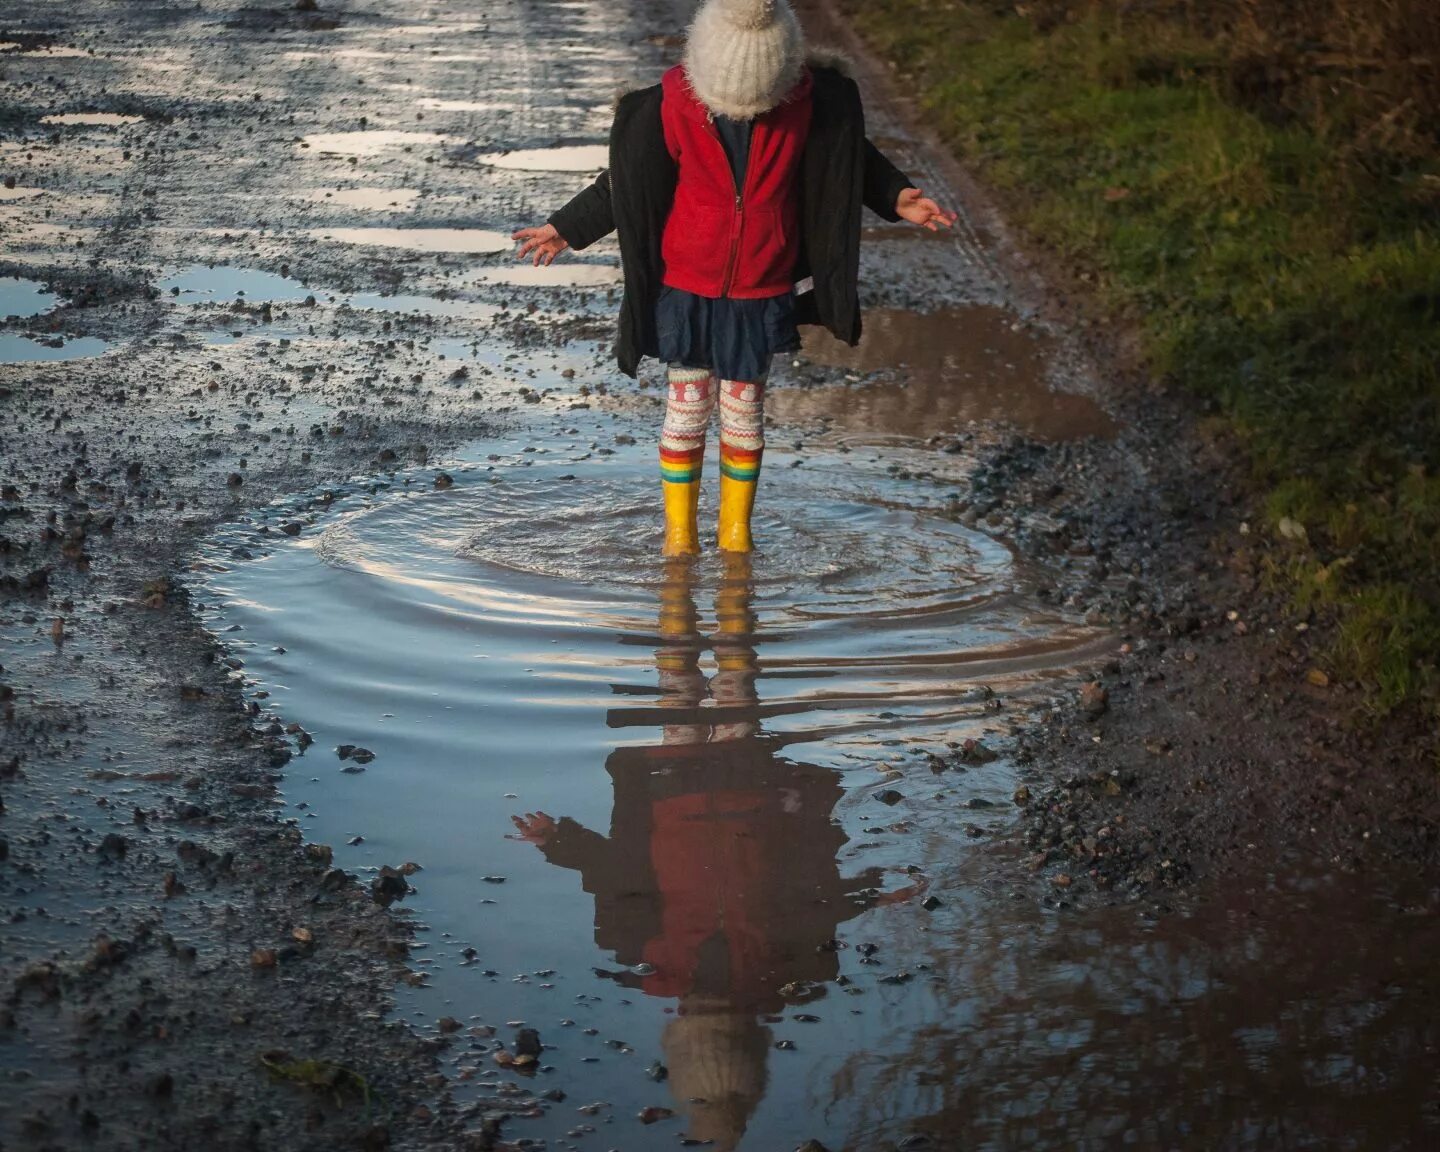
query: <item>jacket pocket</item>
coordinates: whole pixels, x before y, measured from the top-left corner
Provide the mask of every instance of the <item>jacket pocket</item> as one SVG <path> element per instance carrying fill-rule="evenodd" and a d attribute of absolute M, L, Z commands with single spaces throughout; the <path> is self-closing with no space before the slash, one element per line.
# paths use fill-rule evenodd
<path fill-rule="evenodd" d="M 729 223 L 725 213 L 709 207 L 682 208 L 678 203 L 667 221 L 662 242 L 662 255 L 666 268 L 679 273 L 689 279 L 718 280 L 722 277 L 728 248 Z"/>
<path fill-rule="evenodd" d="M 788 286 L 793 264 L 783 213 L 774 209 L 748 210 L 743 226 L 734 285 L 738 289 L 753 288 L 783 282 Z"/>

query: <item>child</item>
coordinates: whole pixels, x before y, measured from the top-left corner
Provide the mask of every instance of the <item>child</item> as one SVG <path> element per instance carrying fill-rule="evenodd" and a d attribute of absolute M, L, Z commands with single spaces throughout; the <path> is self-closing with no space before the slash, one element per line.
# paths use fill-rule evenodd
<path fill-rule="evenodd" d="M 549 264 L 565 248 L 582 249 L 617 230 L 625 281 L 615 352 L 621 370 L 634 377 L 642 354 L 669 364 L 669 395 L 660 448 L 667 556 L 697 553 L 696 509 L 707 428 L 718 399 L 722 434 L 718 545 L 729 552 L 751 551 L 750 519 L 763 448 L 763 396 L 771 356 L 799 348 L 798 324 L 819 324 L 853 346 L 861 335 L 857 285 L 862 202 L 886 220 L 904 219 L 933 230 L 956 219 L 921 194 L 865 137 L 859 87 L 834 64 L 805 56 L 798 21 L 786 0 L 703 0 L 688 35 L 683 65 L 670 69 L 659 84 L 624 96 L 618 103 L 610 138 L 610 167 L 540 227 L 519 229 L 519 257 Z"/>

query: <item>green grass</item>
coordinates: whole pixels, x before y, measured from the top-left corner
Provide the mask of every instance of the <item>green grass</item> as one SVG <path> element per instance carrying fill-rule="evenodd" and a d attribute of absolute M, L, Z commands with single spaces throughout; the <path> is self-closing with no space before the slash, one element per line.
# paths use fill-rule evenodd
<path fill-rule="evenodd" d="M 1377 714 L 1402 706 L 1436 710 L 1440 625 L 1440 210 L 1440 163 L 1363 154 L 1350 139 L 1247 109 L 1226 98 L 1221 47 L 1165 23 L 1124 24 L 1096 4 L 1081 18 L 1041 33 L 1028 19 L 964 4 L 915 5 L 895 0 L 843 0 L 861 34 L 898 65 L 949 142 L 1001 190 L 1018 225 L 1090 273 L 1099 305 L 1137 330 L 1148 370 L 1215 401 L 1234 427 L 1266 492 L 1272 526 L 1289 516 L 1307 529 L 1276 568 L 1302 609 L 1336 620 L 1331 671 L 1363 684 Z"/>

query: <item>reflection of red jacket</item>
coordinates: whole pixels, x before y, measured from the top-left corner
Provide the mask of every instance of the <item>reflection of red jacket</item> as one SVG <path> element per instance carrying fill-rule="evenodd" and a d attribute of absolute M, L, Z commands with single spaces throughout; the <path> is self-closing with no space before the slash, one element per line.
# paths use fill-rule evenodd
<path fill-rule="evenodd" d="M 797 177 L 810 122 L 812 80 L 809 71 L 779 105 L 755 119 L 743 187 L 737 188 L 722 140 L 704 104 L 694 95 L 682 66 L 675 66 L 662 79 L 661 119 L 666 146 L 677 165 L 677 188 L 662 238 L 663 284 L 707 297 L 763 298 L 790 292 L 799 246 L 799 207 Z"/>
<path fill-rule="evenodd" d="M 850 894 L 881 882 L 873 869 L 849 881 L 841 878 L 837 857 L 847 838 L 831 816 L 842 791 L 834 771 L 781 761 L 760 740 L 692 746 L 683 755 L 656 748 L 619 748 L 607 763 L 616 788 L 611 833 L 608 839 L 565 818 L 542 849 L 551 863 L 576 868 L 596 901 L 596 942 L 628 967 L 646 960 L 656 971 L 635 982 L 646 994 L 663 997 L 703 996 L 725 1000 L 735 1011 L 761 1013 L 780 1010 L 779 988 L 792 981 L 828 982 L 838 971 L 837 956 L 825 947 L 841 924 L 860 912 Z"/>

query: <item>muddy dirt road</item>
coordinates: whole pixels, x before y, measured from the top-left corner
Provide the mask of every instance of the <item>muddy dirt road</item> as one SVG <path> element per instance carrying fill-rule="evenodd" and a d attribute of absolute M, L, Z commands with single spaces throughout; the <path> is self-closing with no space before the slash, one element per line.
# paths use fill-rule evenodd
<path fill-rule="evenodd" d="M 653 455 L 659 376 L 619 377 L 607 354 L 619 272 L 611 243 L 543 271 L 513 265 L 507 236 L 580 188 L 601 163 L 611 95 L 674 62 L 687 4 L 446 1 L 404 11 L 368 0 L 293 7 L 0 3 L 0 913 L 0 1140 L 6 1148 L 732 1148 L 1221 1147 L 1406 1147 L 1435 1123 L 1435 903 L 1421 844 L 1429 796 L 1412 783 L 1376 842 L 1412 865 L 1380 882 L 1322 826 L 1310 851 L 1270 851 L 1240 802 L 1192 802 L 1209 844 L 1260 844 L 1241 872 L 1196 889 L 1207 860 L 1123 756 L 1170 760 L 1164 721 L 1213 726 L 1214 692 L 1136 718 L 1121 707 L 1127 687 L 1236 667 L 1236 621 L 1183 550 L 1225 518 L 1221 475 L 1159 401 L 1138 417 L 1053 314 L 979 193 L 923 138 L 863 59 L 872 135 L 927 188 L 965 210 L 953 238 L 874 224 L 863 254 L 868 340 L 853 351 L 817 339 L 776 372 L 757 554 L 750 563 L 661 564 Z M 1305 762 L 1290 729 L 1239 726 L 1269 755 Z M 1174 500 L 1179 468 L 1201 477 L 1188 510 Z M 816 38 L 844 40 L 822 11 L 805 12 Z"/>

